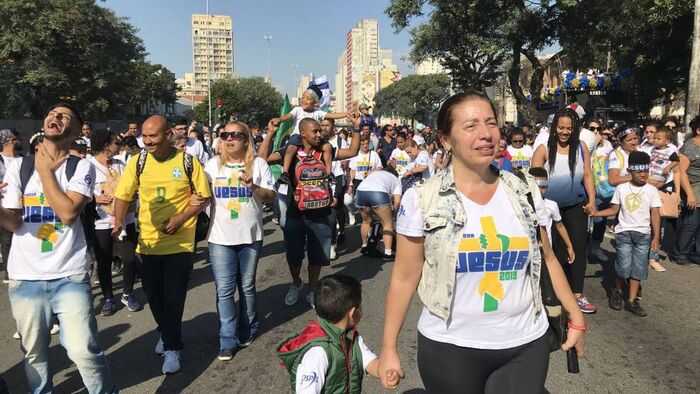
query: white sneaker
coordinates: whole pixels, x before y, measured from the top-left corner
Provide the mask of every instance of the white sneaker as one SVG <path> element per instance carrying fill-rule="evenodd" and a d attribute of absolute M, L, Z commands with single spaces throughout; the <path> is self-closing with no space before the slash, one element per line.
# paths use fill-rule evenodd
<path fill-rule="evenodd" d="M 349 214 L 349 217 L 348 222 L 349 226 L 354 226 L 356 223 L 356 219 L 354 215 L 355 214 Z"/>
<path fill-rule="evenodd" d="M 337 257 L 336 247 L 335 245 L 331 245 L 330 250 L 330 260 L 335 260 Z"/>
<path fill-rule="evenodd" d="M 159 338 L 154 351 L 158 354 L 161 355 L 165 352 L 164 349 L 164 344 L 162 338 L 163 337 Z"/>
<path fill-rule="evenodd" d="M 306 301 L 309 303 L 312 308 L 315 308 L 314 297 L 314 293 L 312 292 L 308 292 L 306 296 Z"/>
<path fill-rule="evenodd" d="M 162 368 L 162 374 L 172 374 L 180 370 L 180 351 L 170 350 L 164 352 L 163 356 L 164 360 Z"/>
<path fill-rule="evenodd" d="M 51 335 L 55 335 L 59 333 L 60 333 L 60 326 L 57 324 L 53 324 L 52 329 L 51 327 L 50 333 Z"/>
<path fill-rule="evenodd" d="M 590 250 L 590 256 L 601 262 L 605 263 L 609 261 L 608 257 L 602 249 L 598 248 Z"/>
<path fill-rule="evenodd" d="M 16 331 L 13 335 L 12 338 L 18 340 L 22 339 L 21 338 L 20 334 Z"/>
<path fill-rule="evenodd" d="M 293 282 L 290 286 L 288 291 L 285 297 L 285 303 L 287 306 L 291 306 L 297 303 L 301 289 L 301 284 L 297 286 Z"/>

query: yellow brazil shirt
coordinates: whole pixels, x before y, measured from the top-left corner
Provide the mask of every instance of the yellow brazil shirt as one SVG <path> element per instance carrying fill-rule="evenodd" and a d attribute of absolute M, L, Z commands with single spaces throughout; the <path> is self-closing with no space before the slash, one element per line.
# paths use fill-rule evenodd
<path fill-rule="evenodd" d="M 136 180 L 136 170 L 138 159 L 138 154 L 129 160 L 116 189 L 114 194 L 116 198 L 128 201 L 138 192 L 139 198 L 138 220 L 140 228 L 139 240 L 136 252 L 141 254 L 152 255 L 163 255 L 194 251 L 194 242 L 196 222 L 196 217 L 189 218 L 175 234 L 169 235 L 161 231 L 165 222 L 170 218 L 185 211 L 188 207 L 191 194 L 190 184 L 184 168 L 183 153 L 178 151 L 173 156 L 160 163 L 152 154 L 148 154 L 141 176 Z M 207 198 L 212 196 L 208 181 L 201 165 L 197 159 L 193 159 L 192 183 L 196 192 Z"/>

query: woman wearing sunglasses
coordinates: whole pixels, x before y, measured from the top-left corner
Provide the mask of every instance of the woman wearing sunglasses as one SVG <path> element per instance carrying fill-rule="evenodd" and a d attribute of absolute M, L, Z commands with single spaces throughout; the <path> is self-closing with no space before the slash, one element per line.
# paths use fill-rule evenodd
<path fill-rule="evenodd" d="M 214 196 L 211 213 L 211 221 L 208 243 L 212 268 L 215 280 L 217 296 L 217 309 L 220 322 L 220 350 L 218 358 L 223 361 L 231 360 L 236 350 L 250 345 L 259 327 L 259 322 L 256 303 L 256 271 L 262 245 L 263 230 L 262 215 L 262 203 L 273 201 L 274 195 L 273 186 L 274 182 L 268 165 L 264 159 L 255 158 L 254 140 L 247 126 L 241 122 L 232 122 L 227 124 L 219 135 L 219 143 L 220 155 L 209 160 L 205 166 L 205 171 L 212 185 Z M 239 286 L 240 314 L 239 318 L 233 294 Z"/>

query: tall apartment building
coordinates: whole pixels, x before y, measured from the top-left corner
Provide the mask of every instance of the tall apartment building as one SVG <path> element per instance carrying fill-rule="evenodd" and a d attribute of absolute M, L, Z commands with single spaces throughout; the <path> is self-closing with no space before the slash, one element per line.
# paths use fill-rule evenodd
<path fill-rule="evenodd" d="M 419 75 L 442 74 L 447 73 L 447 69 L 444 68 L 440 63 L 438 59 L 432 58 L 428 58 L 428 59 L 421 61 L 418 65 L 416 69 L 416 74 Z"/>
<path fill-rule="evenodd" d="M 377 19 L 363 19 L 354 27 L 349 30 L 346 36 L 346 46 L 338 61 L 338 70 L 336 74 L 336 102 L 334 108 L 339 111 L 349 111 L 360 104 L 364 103 L 372 105 L 377 91 L 400 79 L 398 68 L 392 61 L 392 50 L 382 50 L 379 44 L 378 23 Z"/>
<path fill-rule="evenodd" d="M 183 92 L 183 95 L 200 96 L 207 96 L 207 79 L 214 81 L 225 78 L 232 78 L 234 74 L 233 39 L 232 22 L 231 16 L 219 15 L 213 15 L 193 14 L 192 19 L 193 70 L 194 78 L 191 92 Z"/>

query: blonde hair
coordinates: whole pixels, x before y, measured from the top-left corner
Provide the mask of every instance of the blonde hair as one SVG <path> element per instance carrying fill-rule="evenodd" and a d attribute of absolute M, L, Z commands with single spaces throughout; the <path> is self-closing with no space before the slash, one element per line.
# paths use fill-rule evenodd
<path fill-rule="evenodd" d="M 233 121 L 226 124 L 223 129 L 220 130 L 219 135 L 224 132 L 227 126 L 238 126 L 247 136 L 245 147 L 244 160 L 245 171 L 251 177 L 253 173 L 253 166 L 255 155 L 254 141 L 249 128 L 245 123 L 238 121 Z M 219 169 L 220 169 L 230 160 L 230 156 L 224 146 L 221 146 L 220 152 Z M 220 145 L 226 142 L 222 139 L 219 143 Z"/>

